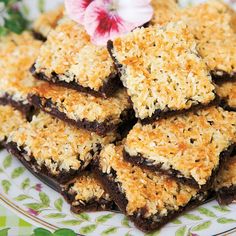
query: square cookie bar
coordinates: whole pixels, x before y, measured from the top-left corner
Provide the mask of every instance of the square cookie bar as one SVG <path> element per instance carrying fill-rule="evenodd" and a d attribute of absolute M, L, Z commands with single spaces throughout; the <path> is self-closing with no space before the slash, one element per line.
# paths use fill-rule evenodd
<path fill-rule="evenodd" d="M 75 126 L 78 128 L 82 128 L 103 135 L 117 129 L 120 126 L 127 123 L 132 117 L 133 111 L 126 92 L 124 89 L 121 89 L 114 94 L 114 96 L 107 99 L 97 97 L 84 93 L 80 93 L 74 90 L 69 89 L 45 83 L 37 87 L 36 86 L 29 96 L 29 100 L 34 106 L 43 110 L 58 118 Z"/>
<path fill-rule="evenodd" d="M 48 35 L 51 30 L 55 29 L 60 19 L 62 19 L 64 15 L 64 12 L 65 10 L 63 5 L 60 5 L 60 6 L 53 10 L 43 13 L 37 18 L 33 24 L 33 33 L 35 38 L 44 41 L 46 41 Z"/>
<path fill-rule="evenodd" d="M 32 108 L 27 99 L 28 92 L 32 89 L 32 87 L 41 83 L 33 78 L 33 77 L 29 71 L 30 67 L 38 55 L 41 44 L 41 42 L 37 40 L 28 32 L 24 32 L 22 35 L 11 34 L 8 36 L 0 38 L 0 75 L 1 73 L 0 82 L 0 104 L 9 104 L 13 106 L 22 112 L 27 114 L 31 112 Z"/>
<path fill-rule="evenodd" d="M 57 119 L 52 117 L 46 113 L 41 112 L 34 116 L 31 122 L 27 123 L 12 133 L 8 138 L 6 146 L 11 153 L 20 159 L 25 159 L 31 166 L 34 171 L 43 173 L 55 179 L 60 183 L 65 183 L 67 182 L 79 174 L 92 160 L 99 152 L 104 145 L 114 141 L 116 138 L 116 134 L 110 134 L 105 137 L 101 137 L 94 133 L 77 129 Z"/>
<path fill-rule="evenodd" d="M 106 192 L 101 184 L 97 179 L 92 172 L 85 172 L 76 178 L 66 185 L 62 187 L 62 193 L 65 198 L 71 206 L 71 211 L 77 214 L 81 212 L 88 211 L 98 211 L 113 210 L 117 208 L 114 202 L 111 198 L 109 194 Z"/>
<path fill-rule="evenodd" d="M 195 106 L 204 105 L 208 104 L 215 99 L 214 86 L 206 65 L 198 54 L 196 42 L 193 36 L 189 31 L 188 27 L 181 21 L 176 23 L 170 23 L 163 27 L 158 26 L 145 28 L 136 29 L 132 33 L 108 43 L 108 47 L 113 58 L 121 74 L 121 79 L 128 92 L 133 104 L 137 117 L 141 119 L 143 123 L 151 122 L 157 118 L 172 113 L 187 110 Z"/>
<path fill-rule="evenodd" d="M 219 172 L 215 181 L 214 189 L 216 193 L 218 202 L 223 205 L 229 204 L 236 201 L 236 155 L 234 155 L 226 162 L 224 164 Z"/>
<path fill-rule="evenodd" d="M 11 132 L 12 132 L 17 129 L 22 125 L 26 123 L 26 120 L 23 115 L 19 111 L 14 109 L 13 107 L 6 105 L 7 106 L 0 105 L 0 146 L 4 145 L 4 144 Z"/>
<path fill-rule="evenodd" d="M 224 107 L 224 109 L 232 111 L 236 111 L 236 81 L 226 81 L 228 82 L 220 83 L 216 88 L 216 92 L 218 96 L 220 99 L 222 107 Z"/>
<path fill-rule="evenodd" d="M 206 197 L 206 193 L 199 193 L 196 189 L 178 182 L 172 179 L 168 179 L 166 176 L 153 173 L 147 170 L 142 169 L 125 161 L 122 154 L 123 150 L 122 146 L 107 145 L 102 151 L 96 165 L 96 174 L 107 191 L 123 213 L 127 215 L 135 224 L 140 229 L 147 232 L 150 232 L 159 228 L 170 221 L 184 211 L 203 202 Z"/>
<path fill-rule="evenodd" d="M 106 98 L 112 95 L 117 89 L 121 83 L 117 75 L 113 61 L 110 57 L 106 47 L 95 46 L 90 40 L 90 38 L 86 31 L 82 26 L 75 22 L 66 18 L 63 18 L 58 25 L 55 30 L 51 31 L 46 42 L 42 47 L 36 61 L 31 70 L 33 74 L 36 78 L 50 82 L 62 86 L 99 96 Z"/>
<path fill-rule="evenodd" d="M 160 120 L 152 124 L 143 126 L 138 123 L 130 132 L 124 146 L 124 154 L 125 160 L 155 172 L 156 171 L 167 175 L 192 186 L 204 189 L 210 188 L 214 178 L 218 171 L 221 164 L 230 154 L 236 143 L 236 113 L 225 111 L 221 108 L 211 107 L 194 112 L 191 112 L 177 116 Z"/>

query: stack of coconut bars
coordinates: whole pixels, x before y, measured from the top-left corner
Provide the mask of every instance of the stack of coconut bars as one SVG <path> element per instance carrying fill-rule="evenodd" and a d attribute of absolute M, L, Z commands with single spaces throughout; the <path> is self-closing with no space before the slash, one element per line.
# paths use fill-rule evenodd
<path fill-rule="evenodd" d="M 180 8 L 175 0 L 153 0 L 154 16 L 147 26 L 138 28 L 126 35 L 108 42 L 107 47 L 94 45 L 83 27 L 66 16 L 63 6 L 39 17 L 34 24 L 32 31 L 27 31 L 20 35 L 11 34 L 0 39 L 0 123 L 0 144 L 20 160 L 27 168 L 62 194 L 71 205 L 73 212 L 108 210 L 119 210 L 131 219 L 140 230 L 147 232 L 154 231 L 188 209 L 198 206 L 212 196 L 216 197 L 221 204 L 228 204 L 236 200 L 236 37 L 235 12 L 222 2 L 215 0 L 187 8 Z"/>

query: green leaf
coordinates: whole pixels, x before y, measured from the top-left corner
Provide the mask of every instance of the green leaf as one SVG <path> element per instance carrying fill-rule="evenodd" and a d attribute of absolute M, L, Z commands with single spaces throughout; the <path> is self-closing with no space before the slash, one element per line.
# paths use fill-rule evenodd
<path fill-rule="evenodd" d="M 69 220 L 65 221 L 62 221 L 61 224 L 69 226 L 73 226 L 80 225 L 82 222 L 83 224 L 83 221 L 75 220 Z"/>
<path fill-rule="evenodd" d="M 117 232 L 117 228 L 115 227 L 111 227 L 107 229 L 108 230 L 103 231 L 101 235 L 104 236 L 116 233 Z"/>
<path fill-rule="evenodd" d="M 38 8 L 41 13 L 43 13 L 45 9 L 45 0 L 38 0 Z"/>
<path fill-rule="evenodd" d="M 6 36 L 8 34 L 8 30 L 4 27 L 0 27 L 0 36 Z"/>
<path fill-rule="evenodd" d="M 215 217 L 216 217 L 215 213 L 211 211 L 208 209 L 201 207 L 199 207 L 198 210 L 200 213 L 206 216 L 214 218 Z"/>
<path fill-rule="evenodd" d="M 207 221 L 205 222 L 193 227 L 191 231 L 201 231 L 209 228 L 211 225 L 212 224 L 211 221 Z"/>
<path fill-rule="evenodd" d="M 121 222 L 122 225 L 126 227 L 129 227 L 130 229 L 129 221 L 128 217 L 124 217 Z"/>
<path fill-rule="evenodd" d="M 97 225 L 93 224 L 91 225 L 89 225 L 81 228 L 80 231 L 81 234 L 85 234 L 85 235 L 93 232 L 97 227 Z"/>
<path fill-rule="evenodd" d="M 178 219 L 174 219 L 176 220 L 171 221 L 171 223 L 176 224 L 182 224 L 182 222 Z"/>
<path fill-rule="evenodd" d="M 8 236 L 8 232 L 10 229 L 11 228 L 6 228 L 1 230 L 0 231 L 0 236 Z"/>
<path fill-rule="evenodd" d="M 0 167 L 0 173 L 4 172 L 3 171 L 2 167 L 1 169 Z"/>
<path fill-rule="evenodd" d="M 67 216 L 65 214 L 57 213 L 53 213 L 43 216 L 46 218 L 53 218 L 57 219 L 61 218 L 65 218 Z"/>
<path fill-rule="evenodd" d="M 110 219 L 115 215 L 113 214 L 106 214 L 108 215 L 104 215 L 97 218 L 96 221 L 98 223 L 104 223 Z"/>
<path fill-rule="evenodd" d="M 41 228 L 36 228 L 38 229 L 34 229 L 34 235 L 32 236 L 53 236 L 53 234 L 49 231 L 45 229 Z"/>
<path fill-rule="evenodd" d="M 160 230 L 157 231 L 152 233 L 145 234 L 145 236 L 156 236 L 160 235 Z"/>
<path fill-rule="evenodd" d="M 33 210 L 37 211 L 45 207 L 43 204 L 39 203 L 27 203 L 29 204 L 24 204 L 25 206 Z"/>
<path fill-rule="evenodd" d="M 86 213 L 80 213 L 82 214 L 78 214 L 77 216 L 82 219 L 86 221 L 89 221 L 90 219 L 89 215 Z"/>
<path fill-rule="evenodd" d="M 235 219 L 225 218 L 224 217 L 222 218 L 217 219 L 217 222 L 221 224 L 234 223 L 236 222 L 236 220 Z"/>
<path fill-rule="evenodd" d="M 127 236 L 131 236 L 133 235 L 129 233 L 131 232 L 128 232 L 124 235 Z"/>
<path fill-rule="evenodd" d="M 25 169 L 24 167 L 19 167 L 15 169 L 14 170 L 11 175 L 11 176 L 13 179 L 17 178 L 22 174 L 24 173 Z"/>
<path fill-rule="evenodd" d="M 182 216 L 186 218 L 187 218 L 187 219 L 195 221 L 202 220 L 202 218 L 196 215 L 190 214 L 186 214 Z"/>
<path fill-rule="evenodd" d="M 21 183 L 21 189 L 23 189 L 23 190 L 29 187 L 30 185 L 30 180 L 31 179 L 27 178 Z"/>
<path fill-rule="evenodd" d="M 33 198 L 27 195 L 26 195 L 23 194 L 18 196 L 14 199 L 17 201 L 22 201 L 26 199 Z"/>
<path fill-rule="evenodd" d="M 54 236 L 77 236 L 77 234 L 73 231 L 69 229 L 58 229 L 60 230 L 56 230 L 53 235 Z"/>
<path fill-rule="evenodd" d="M 177 231 L 176 230 L 175 236 L 184 236 L 185 235 L 187 231 L 187 227 L 185 226 L 180 227 Z"/>
<path fill-rule="evenodd" d="M 48 195 L 43 192 L 40 192 L 39 195 L 41 201 L 45 206 L 49 206 L 50 204 L 50 200 L 48 196 Z"/>
<path fill-rule="evenodd" d="M 225 207 L 227 206 L 222 206 L 216 205 L 218 206 L 213 206 L 215 209 L 221 212 L 225 213 L 226 212 L 230 212 L 229 208 Z"/>
<path fill-rule="evenodd" d="M 60 199 L 57 199 L 54 203 L 55 208 L 59 211 L 61 212 L 62 210 L 63 202 L 62 198 L 58 198 Z"/>
<path fill-rule="evenodd" d="M 11 183 L 7 180 L 3 180 L 2 179 L 1 184 L 5 193 L 7 194 L 9 192 L 11 185 Z"/>
<path fill-rule="evenodd" d="M 12 161 L 12 157 L 13 156 L 9 155 L 7 156 L 6 156 L 3 162 L 3 166 L 5 169 L 11 166 Z"/>

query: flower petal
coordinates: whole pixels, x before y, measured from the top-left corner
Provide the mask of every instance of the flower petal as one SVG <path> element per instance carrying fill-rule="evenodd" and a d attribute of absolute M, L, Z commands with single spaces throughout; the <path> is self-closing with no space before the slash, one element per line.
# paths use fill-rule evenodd
<path fill-rule="evenodd" d="M 106 45 L 106 44 L 109 39 L 113 39 L 122 34 L 124 34 L 131 31 L 135 26 L 122 20 L 118 14 L 114 11 L 109 11 L 109 3 L 112 1 L 106 0 L 98 0 L 93 2 L 92 2 L 87 9 L 85 14 L 84 23 L 85 28 L 95 44 L 102 45 Z"/>
<path fill-rule="evenodd" d="M 153 13 L 153 8 L 149 5 L 148 5 L 144 7 L 129 8 L 125 7 L 120 7 L 118 10 L 118 15 L 125 21 L 129 22 L 133 24 L 137 27 L 142 25 L 148 22 L 152 19 Z"/>
<path fill-rule="evenodd" d="M 94 0 L 65 0 L 65 6 L 67 14 L 71 19 L 81 24 L 83 24 L 84 17 L 85 11 L 90 4 Z"/>
<path fill-rule="evenodd" d="M 136 7 L 141 7 L 149 5 L 151 2 L 151 0 L 135 0 L 131 1 L 123 0 L 117 0 L 119 1 L 118 4 L 119 6 L 124 7 L 129 7 L 127 8 Z"/>

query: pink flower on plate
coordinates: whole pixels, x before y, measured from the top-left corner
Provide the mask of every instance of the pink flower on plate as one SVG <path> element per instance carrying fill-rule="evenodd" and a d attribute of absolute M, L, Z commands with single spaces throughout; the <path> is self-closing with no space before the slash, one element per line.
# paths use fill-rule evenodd
<path fill-rule="evenodd" d="M 40 184 L 36 184 L 34 187 L 36 191 L 41 192 L 42 190 L 42 185 Z"/>
<path fill-rule="evenodd" d="M 31 215 L 36 216 L 40 215 L 38 214 L 40 213 L 34 210 L 29 208 L 27 212 Z"/>
<path fill-rule="evenodd" d="M 85 28 L 95 44 L 101 45 L 105 45 L 108 40 L 112 40 L 119 36 L 127 33 L 131 31 L 135 28 L 143 25 L 151 20 L 153 14 L 153 10 L 150 3 L 151 0 L 95 0 L 89 1 L 77 0 L 66 0 L 67 12 L 69 17 L 74 20 L 84 25 Z M 71 4 L 70 6 L 69 1 Z M 72 1 L 74 4 L 73 6 Z"/>

